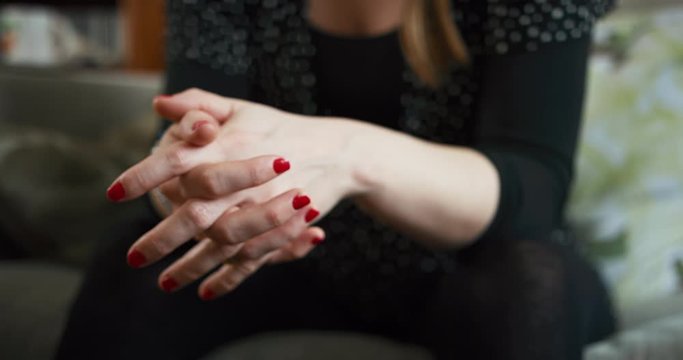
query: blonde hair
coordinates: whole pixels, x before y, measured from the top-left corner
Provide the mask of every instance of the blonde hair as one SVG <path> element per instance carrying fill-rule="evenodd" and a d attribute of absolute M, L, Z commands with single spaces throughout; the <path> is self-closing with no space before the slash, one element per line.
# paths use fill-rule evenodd
<path fill-rule="evenodd" d="M 406 6 L 400 31 L 401 45 L 408 62 L 412 69 L 424 83 L 431 87 L 436 88 L 442 83 L 444 76 L 454 60 L 463 64 L 468 64 L 470 60 L 467 49 L 458 29 L 452 18 L 452 11 L 449 0 L 409 0 Z"/>

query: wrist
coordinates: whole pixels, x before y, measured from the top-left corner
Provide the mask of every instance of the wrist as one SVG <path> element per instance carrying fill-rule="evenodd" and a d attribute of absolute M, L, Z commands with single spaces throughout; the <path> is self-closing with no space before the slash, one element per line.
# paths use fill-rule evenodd
<path fill-rule="evenodd" d="M 339 161 L 344 171 L 343 175 L 349 185 L 345 196 L 362 197 L 379 191 L 382 187 L 382 174 L 387 171 L 382 162 L 383 153 L 391 139 L 389 131 L 373 124 L 347 119 L 335 119 L 343 126 L 344 130 L 338 133 L 343 139 L 343 145 L 339 152 Z"/>

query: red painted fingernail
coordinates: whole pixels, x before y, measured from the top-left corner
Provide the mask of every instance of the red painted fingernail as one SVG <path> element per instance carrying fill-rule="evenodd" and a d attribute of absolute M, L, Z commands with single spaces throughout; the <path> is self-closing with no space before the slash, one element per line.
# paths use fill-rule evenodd
<path fill-rule="evenodd" d="M 307 213 L 305 215 L 305 220 L 306 222 L 310 222 L 316 218 L 319 214 L 319 211 L 315 209 L 311 208 L 313 209 L 309 209 Z"/>
<path fill-rule="evenodd" d="M 169 293 L 176 289 L 178 287 L 178 283 L 171 277 L 167 277 L 161 282 L 161 286 L 164 291 Z"/>
<path fill-rule="evenodd" d="M 311 241 L 313 245 L 318 245 L 324 242 L 324 238 L 320 237 L 317 237 L 313 238 L 312 241 Z"/>
<path fill-rule="evenodd" d="M 295 196 L 292 202 L 293 208 L 296 210 L 300 209 L 304 207 L 310 203 L 310 199 L 308 196 L 304 195 L 298 195 L 296 196 Z"/>
<path fill-rule="evenodd" d="M 209 289 L 205 289 L 201 294 L 201 299 L 206 301 L 211 300 L 215 297 L 215 293 L 211 290 Z"/>
<path fill-rule="evenodd" d="M 117 181 L 117 182 L 112 185 L 107 191 L 107 197 L 110 201 L 117 202 L 121 200 L 125 197 L 125 190 L 123 186 L 120 182 Z"/>
<path fill-rule="evenodd" d="M 273 167 L 274 171 L 278 174 L 280 174 L 290 169 L 290 163 L 286 160 L 282 158 L 277 158 L 273 163 Z"/>
<path fill-rule="evenodd" d="M 209 124 L 210 122 L 207 120 L 202 120 L 200 121 L 196 121 L 198 122 L 194 123 L 192 127 L 192 131 L 195 131 L 201 127 Z"/>
<path fill-rule="evenodd" d="M 142 266 L 147 260 L 145 256 L 140 252 L 136 250 L 133 250 L 128 254 L 127 259 L 129 265 L 134 268 L 138 268 Z"/>

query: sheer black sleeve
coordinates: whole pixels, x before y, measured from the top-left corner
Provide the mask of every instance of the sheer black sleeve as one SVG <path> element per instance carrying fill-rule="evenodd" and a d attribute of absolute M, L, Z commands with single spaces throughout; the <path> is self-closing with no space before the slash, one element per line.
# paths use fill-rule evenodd
<path fill-rule="evenodd" d="M 501 193 L 497 215 L 488 233 L 504 233 L 511 236 L 526 236 L 551 230 L 561 223 L 563 209 L 572 178 L 574 153 L 582 114 L 587 56 L 590 42 L 587 38 L 545 46 L 542 51 L 506 56 L 482 57 L 483 79 L 480 103 L 476 147 L 490 159 L 498 170 L 501 182 Z"/>
<path fill-rule="evenodd" d="M 476 118 L 475 147 L 490 159 L 498 171 L 501 182 L 501 192 L 496 216 L 483 236 L 510 237 L 519 238 L 545 234 L 562 225 L 564 207 L 572 181 L 574 156 L 581 121 L 592 26 L 597 19 L 611 8 L 611 2 L 602 0 L 527 1 L 515 0 L 489 0 L 484 13 L 486 18 L 481 31 L 483 45 L 475 51 L 474 61 L 481 78 L 480 95 Z"/>

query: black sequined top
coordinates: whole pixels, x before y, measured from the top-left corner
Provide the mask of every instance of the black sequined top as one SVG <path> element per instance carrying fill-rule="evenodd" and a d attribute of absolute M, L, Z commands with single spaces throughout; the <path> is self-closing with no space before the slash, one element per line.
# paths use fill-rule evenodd
<path fill-rule="evenodd" d="M 563 210 L 572 176 L 573 160 L 583 101 L 586 64 L 592 26 L 612 5 L 612 0 L 453 0 L 453 18 L 460 30 L 473 60 L 471 66 L 453 65 L 445 85 L 436 90 L 424 86 L 404 62 L 396 33 L 358 39 L 333 36 L 311 28 L 304 15 L 304 2 L 293 0 L 168 0 L 168 63 L 167 92 L 172 93 L 194 86 L 225 95 L 261 102 L 292 112 L 314 115 L 335 115 L 370 121 L 433 141 L 476 148 L 490 158 L 500 174 L 502 186 L 498 210 L 495 219 L 480 241 L 490 237 L 522 237 L 551 231 L 562 224 Z M 306 261 L 332 291 L 352 293 L 361 303 L 379 297 L 391 297 L 418 284 L 455 268 L 455 254 L 430 250 L 365 215 L 348 202 L 341 202 L 320 224 L 327 231 L 327 241 L 313 252 Z"/>

